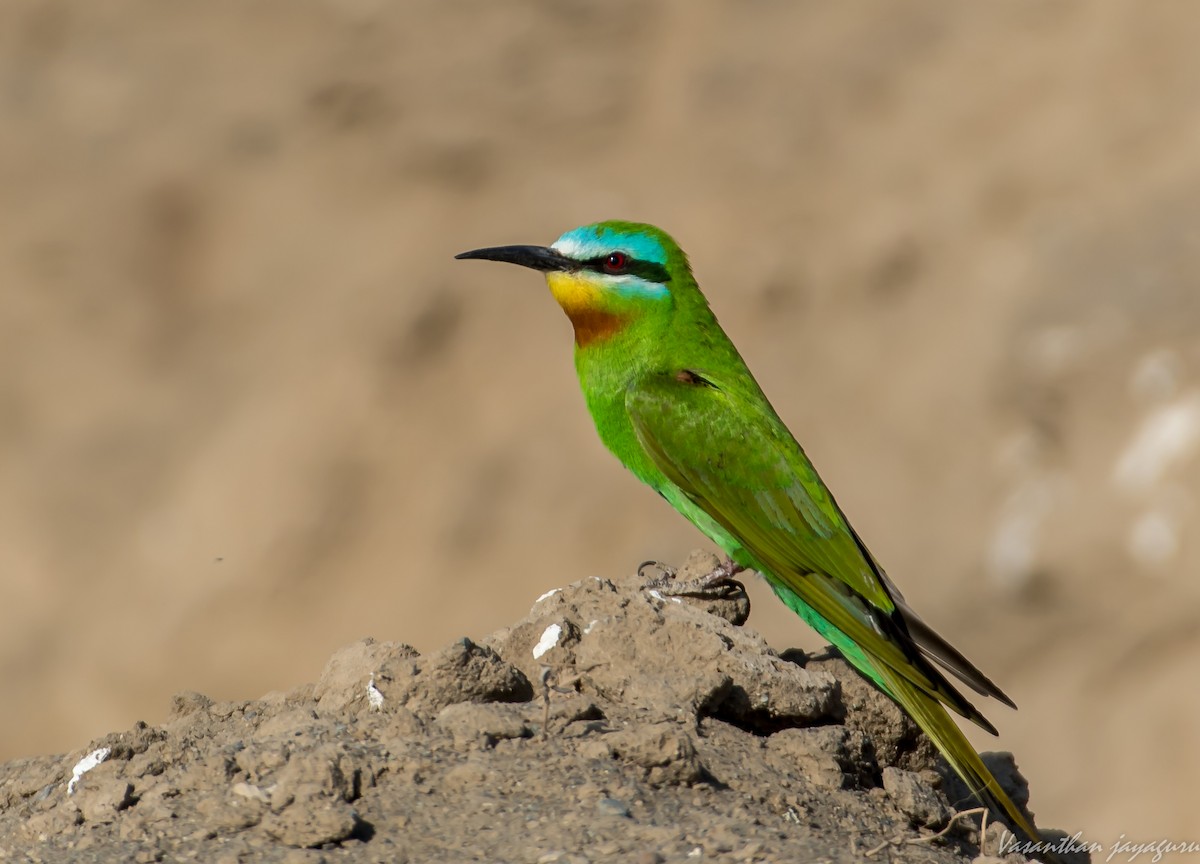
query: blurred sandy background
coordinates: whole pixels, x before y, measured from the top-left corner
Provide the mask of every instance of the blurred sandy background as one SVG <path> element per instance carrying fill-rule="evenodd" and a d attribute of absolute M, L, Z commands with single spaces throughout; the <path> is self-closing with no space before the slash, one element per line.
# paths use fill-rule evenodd
<path fill-rule="evenodd" d="M 0 18 L 0 758 L 67 749 L 138 719 L 162 720 L 173 692 L 193 688 L 219 698 L 250 697 L 313 679 L 332 650 L 367 633 L 431 648 L 510 623 L 545 589 L 592 574 L 624 574 L 645 557 L 679 561 L 702 538 L 601 450 L 576 388 L 569 325 L 532 272 L 451 260 L 454 253 L 486 244 L 547 243 L 574 225 L 614 216 L 658 222 L 681 240 L 722 321 L 865 538 L 919 611 L 1004 686 L 1022 709 L 988 708 L 1003 737 L 976 743 L 1017 752 L 1040 821 L 1102 841 L 1196 838 L 1200 645 L 1200 457 L 1200 16 L 1190 4 L 643 2 L 288 0 L 255 3 L 7 0 Z M 757 585 L 752 622 L 779 648 L 820 644 Z"/>

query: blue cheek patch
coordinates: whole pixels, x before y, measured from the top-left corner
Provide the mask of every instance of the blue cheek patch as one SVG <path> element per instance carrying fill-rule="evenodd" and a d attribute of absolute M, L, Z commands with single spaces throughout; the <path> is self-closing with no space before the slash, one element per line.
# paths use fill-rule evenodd
<path fill-rule="evenodd" d="M 666 297 L 669 292 L 666 284 L 646 280 L 633 275 L 604 277 L 604 287 L 624 297 L 632 298 L 643 297 L 651 297 L 655 298 Z"/>

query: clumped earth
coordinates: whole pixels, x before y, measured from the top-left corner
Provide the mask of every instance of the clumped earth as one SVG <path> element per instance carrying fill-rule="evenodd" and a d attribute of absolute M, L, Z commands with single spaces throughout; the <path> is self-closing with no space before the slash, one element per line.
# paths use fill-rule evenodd
<path fill-rule="evenodd" d="M 672 596 L 636 577 L 619 583 L 593 577 L 542 596 L 525 619 L 476 643 L 466 638 L 426 656 L 403 644 L 364 639 L 335 653 L 316 683 L 248 702 L 215 702 L 194 692 L 176 696 L 167 722 L 108 735 L 78 753 L 13 761 L 0 767 L 0 859 L 55 862 L 171 861 L 358 862 L 461 860 L 540 862 L 636 861 L 955 861 L 979 856 L 979 826 L 964 819 L 936 840 L 956 810 L 974 806 L 911 722 L 837 658 L 774 653 L 745 623 L 750 603 L 739 588 L 716 600 Z M 988 761 L 1017 801 L 1027 801 L 1027 789 L 1008 754 L 991 754 Z M 716 559 L 697 552 L 677 578 L 707 570 Z M 996 853 L 1001 828 L 987 830 L 987 850 Z M 85 772 L 85 756 L 107 750 L 104 760 Z"/>

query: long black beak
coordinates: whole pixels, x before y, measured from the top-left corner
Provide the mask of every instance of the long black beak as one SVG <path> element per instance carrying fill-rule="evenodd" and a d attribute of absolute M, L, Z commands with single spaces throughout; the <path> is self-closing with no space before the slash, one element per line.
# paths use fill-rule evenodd
<path fill-rule="evenodd" d="M 516 245 L 510 246 L 482 248 L 457 254 L 455 259 L 483 259 L 511 263 L 545 272 L 570 270 L 580 266 L 577 262 L 548 247 Z"/>

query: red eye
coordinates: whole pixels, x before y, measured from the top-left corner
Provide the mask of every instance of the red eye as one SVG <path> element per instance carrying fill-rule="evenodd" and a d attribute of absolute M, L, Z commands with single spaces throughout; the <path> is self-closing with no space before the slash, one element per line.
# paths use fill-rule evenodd
<path fill-rule="evenodd" d="M 607 273 L 614 274 L 619 274 L 624 272 L 628 262 L 628 257 L 624 252 L 614 251 L 608 255 L 604 262 L 604 268 Z"/>

